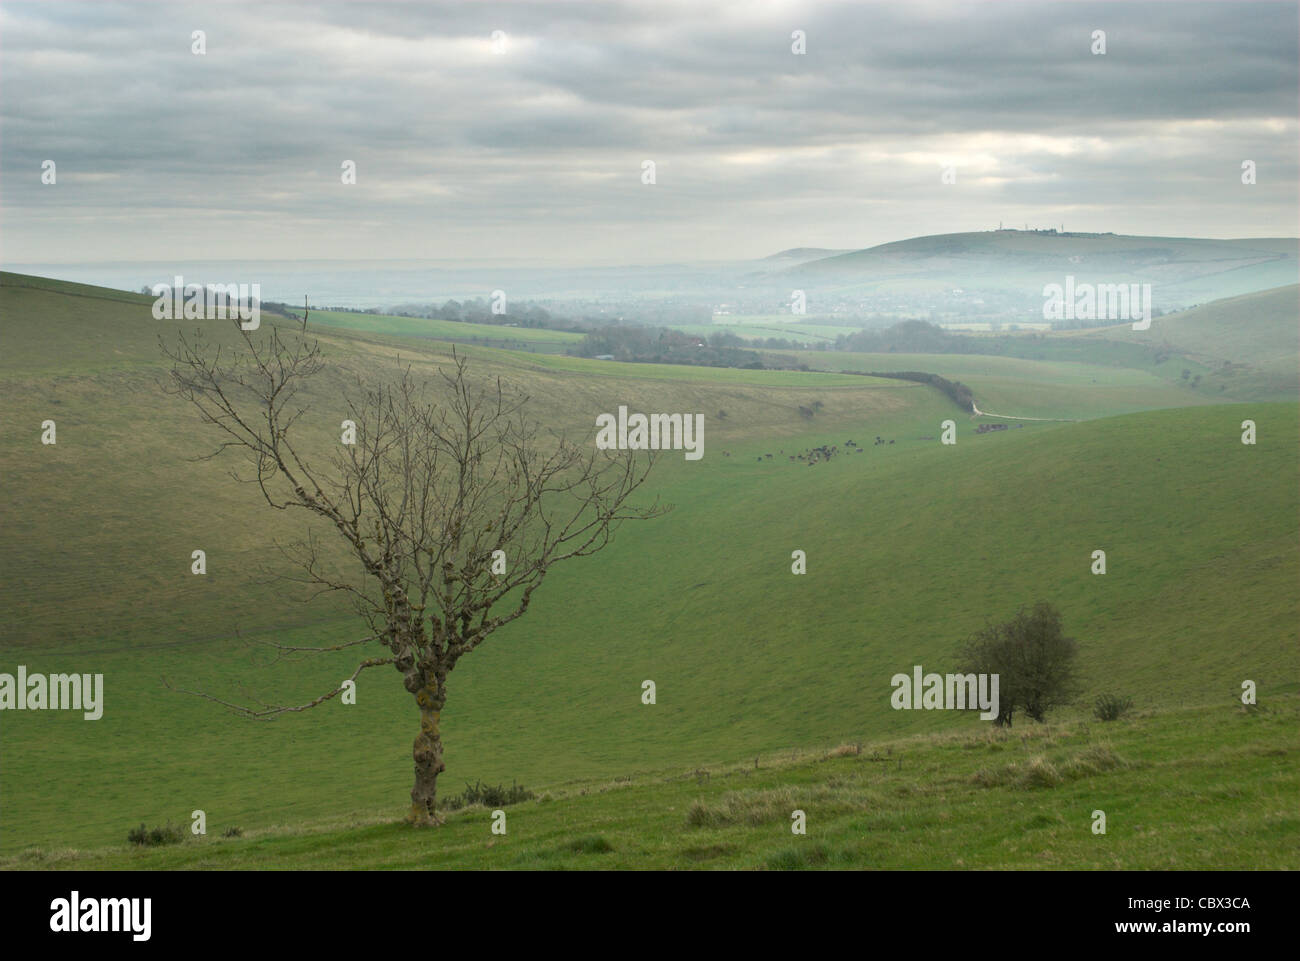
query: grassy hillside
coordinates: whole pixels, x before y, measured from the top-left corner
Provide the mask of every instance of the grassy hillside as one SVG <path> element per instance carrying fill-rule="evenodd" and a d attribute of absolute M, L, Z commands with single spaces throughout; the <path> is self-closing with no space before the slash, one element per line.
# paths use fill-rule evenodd
<path fill-rule="evenodd" d="M 506 348 L 540 351 L 558 351 L 582 341 L 583 335 L 562 331 L 449 321 L 431 318 L 417 318 L 343 311 L 313 310 L 309 312 L 310 321 L 318 325 L 347 328 L 369 334 L 386 334 L 467 343 L 477 343 Z M 301 317 L 301 311 L 294 311 L 296 316 Z"/>
<path fill-rule="evenodd" d="M 919 370 L 934 373 L 970 386 L 980 409 L 1015 417 L 1080 420 L 1153 409 L 1215 403 L 1214 399 L 1160 377 L 1155 371 L 1062 360 L 1036 360 L 992 355 L 869 353 L 839 351 L 813 351 L 800 354 L 811 367 L 838 370 L 879 371 Z"/>
<path fill-rule="evenodd" d="M 706 458 L 694 464 L 669 456 L 653 476 L 652 491 L 677 506 L 665 519 L 624 529 L 602 557 L 555 570 L 524 617 L 465 660 L 452 678 L 446 712 L 447 790 L 478 778 L 552 789 L 571 781 L 728 764 L 793 748 L 978 730 L 967 717 L 889 709 L 889 677 L 916 664 L 945 671 L 960 640 L 985 622 L 1041 598 L 1057 603 L 1080 646 L 1086 694 L 1128 693 L 1144 711 L 1229 704 L 1249 677 L 1267 702 L 1299 692 L 1295 580 L 1300 573 L 1298 405 L 1261 403 L 1165 410 L 979 435 L 942 394 L 920 385 L 843 375 L 662 368 L 470 348 L 476 370 L 525 386 L 545 423 L 591 432 L 594 414 L 627 403 L 639 410 L 706 412 Z M 358 625 L 336 607 L 302 604 L 274 575 L 286 571 L 273 542 L 303 534 L 212 463 L 187 461 L 211 448 L 193 413 L 157 392 L 156 328 L 145 304 L 8 285 L 0 288 L 6 409 L 0 464 L 10 495 L 0 554 L 0 670 L 104 672 L 107 705 L 96 723 L 62 712 L 5 713 L 0 724 L 0 855 L 29 848 L 116 844 L 134 823 L 186 819 L 193 808 L 253 831 L 352 815 L 383 819 L 404 811 L 416 712 L 394 676 L 365 673 L 357 701 L 267 723 L 246 722 L 163 684 L 286 701 L 332 688 L 355 662 L 346 658 L 274 664 L 248 640 L 319 645 L 359 636 Z M 331 408 L 350 371 L 389 377 L 397 350 L 421 372 L 445 358 L 445 346 L 346 331 L 322 332 L 330 364 L 317 393 L 316 442 L 330 443 L 339 417 Z M 609 816 L 614 848 L 635 859 L 623 831 L 652 840 L 662 817 L 681 823 L 660 794 L 633 794 L 627 810 L 556 806 L 548 839 L 603 833 L 591 820 Z M 1218 782 L 1262 771 L 1230 756 L 1256 734 L 1208 720 L 1187 734 Z M 896 811 L 898 827 L 927 825 L 967 789 L 942 778 L 908 787 L 930 798 L 926 812 Z M 875 849 L 857 844 L 866 802 L 848 801 L 825 858 Z M 357 864 L 395 859 L 399 829 L 380 825 L 355 836 Z M 854 438 L 868 448 L 813 467 L 786 459 L 799 449 Z M 324 858 L 325 839 L 270 839 L 267 857 Z M 967 864 L 1018 863 L 1028 848 L 984 847 L 983 838 L 965 844 Z M 925 840 L 882 851 L 883 864 L 928 864 Z M 1162 848 L 1134 834 L 1122 862 L 1149 867 Z M 787 856 L 780 850 L 736 842 L 735 865 Z M 1239 815 L 1254 824 L 1278 816 L 1266 790 Z M 1208 775 L 1188 761 L 1168 784 L 1190 791 Z M 1121 780 L 1120 794 L 1142 807 L 1141 790 L 1164 781 Z M 955 448 L 938 444 L 939 422 L 952 416 L 960 426 Z M 189 575 L 190 550 L 208 550 L 209 575 Z M 1248 416 L 1259 424 L 1259 444 L 1242 446 L 1239 423 Z M 41 446 L 39 423 L 58 419 L 59 445 Z M 1089 574 L 1091 551 L 1107 550 L 1109 574 Z M 808 551 L 808 575 L 789 573 L 793 549 Z M 657 682 L 658 704 L 640 704 L 640 683 Z M 942 740 L 932 743 L 934 770 L 951 761 Z M 1180 746 L 1149 756 L 1173 771 Z M 707 833 L 686 847 L 731 846 Z M 816 398 L 824 407 L 809 421 L 797 412 Z M 1294 837 L 1294 823 L 1268 820 L 1271 829 Z M 1116 751 L 1141 759 L 1140 737 Z M 1286 749 L 1276 732 L 1260 735 L 1271 750 Z M 1087 741 L 1063 740 L 1060 751 L 1084 751 Z M 872 798 L 874 773 L 853 788 Z M 662 857 L 686 856 L 673 839 Z M 1061 841 L 1062 859 L 1083 850 Z M 877 433 L 897 442 L 873 449 Z"/>
<path fill-rule="evenodd" d="M 314 823 L 272 825 L 230 839 L 219 835 L 234 823 L 225 811 L 208 822 L 208 834 L 169 848 L 139 849 L 120 842 L 86 850 L 29 848 L 0 861 L 0 869 L 591 869 L 933 869 L 1258 870 L 1296 868 L 1296 833 L 1298 698 L 1286 695 L 1249 711 L 1229 699 L 1102 724 L 1075 718 L 1005 733 L 973 723 L 951 733 L 769 755 L 737 764 L 625 776 L 561 787 L 507 809 L 506 836 L 490 834 L 491 811 L 477 805 L 453 813 L 438 832 L 419 832 L 364 810 Z M 806 812 L 807 835 L 791 834 L 792 811 Z M 1092 834 L 1093 811 L 1106 813 L 1106 834 Z"/>
<path fill-rule="evenodd" d="M 1234 399 L 1290 399 L 1300 390 L 1300 286 L 1294 285 L 1225 299 L 1154 320 L 1149 331 L 1133 331 L 1130 324 L 1090 331 L 1073 339 L 1082 342 L 1116 342 L 1147 345 L 1186 360 L 1196 372 L 1203 372 L 1201 390 L 1212 396 L 1218 394 Z"/>
<path fill-rule="evenodd" d="M 93 296 L 94 288 L 35 288 L 6 283 L 0 290 L 5 349 L 0 370 L 9 416 L 0 443 L 0 462 L 10 483 L 13 514 L 5 530 L 14 548 L 0 557 L 0 592 L 8 616 L 0 629 L 3 642 L 79 651 L 111 637 L 111 646 L 158 645 L 228 635 L 233 624 L 251 629 L 315 624 L 336 616 L 337 609 L 271 603 L 283 593 L 274 543 L 290 544 L 304 533 L 297 518 L 261 514 L 251 491 L 230 481 L 228 467 L 193 460 L 213 449 L 217 439 L 197 431 L 197 414 L 161 391 L 165 367 L 157 338 L 174 339 L 178 325 L 152 319 L 146 297 Z M 756 371 L 708 371 L 702 379 L 695 369 L 628 365 L 463 347 L 486 376 L 499 374 L 531 396 L 530 410 L 546 424 L 593 434 L 595 415 L 627 402 L 647 409 L 706 411 L 706 452 L 761 431 L 777 435 L 805 429 L 798 408 L 829 392 L 819 424 L 856 423 L 913 407 L 938 410 L 938 397 L 888 381 Z M 342 413 L 339 403 L 355 371 L 392 377 L 400 360 L 428 373 L 449 357 L 447 345 L 418 340 L 368 340 L 354 331 L 321 329 L 326 352 L 333 361 L 312 398 L 318 414 L 305 424 L 317 445 L 332 444 Z M 189 576 L 190 553 L 198 547 L 208 552 L 207 578 Z M 40 445 L 40 423 L 56 420 L 58 444 Z M 232 328 L 218 323 L 209 333 L 230 347 L 238 340 Z"/>

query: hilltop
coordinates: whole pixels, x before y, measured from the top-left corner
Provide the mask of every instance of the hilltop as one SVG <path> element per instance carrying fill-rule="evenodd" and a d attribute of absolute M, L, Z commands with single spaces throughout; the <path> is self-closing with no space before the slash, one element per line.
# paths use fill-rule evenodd
<path fill-rule="evenodd" d="M 810 281 L 882 285 L 892 290 L 915 289 L 1020 290 L 1028 300 L 1041 299 L 1041 287 L 1072 275 L 1081 283 L 1151 283 L 1157 306 L 1166 310 L 1294 283 L 1300 278 L 1300 241 L 1291 237 L 1229 240 L 1042 231 L 997 230 L 917 237 L 815 260 L 789 268 L 788 275 Z"/>

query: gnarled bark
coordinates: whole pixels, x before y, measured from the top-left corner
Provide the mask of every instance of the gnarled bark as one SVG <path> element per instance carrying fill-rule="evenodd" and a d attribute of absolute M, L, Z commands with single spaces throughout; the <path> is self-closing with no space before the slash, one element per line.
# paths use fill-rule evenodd
<path fill-rule="evenodd" d="M 438 775 L 445 769 L 440 731 L 440 715 L 446 700 L 445 686 L 439 679 L 418 690 L 416 697 L 420 710 L 420 731 L 414 742 L 413 751 L 415 779 L 411 794 L 411 806 L 409 819 L 415 826 L 432 826 L 442 823 L 442 818 L 436 814 L 436 791 Z"/>

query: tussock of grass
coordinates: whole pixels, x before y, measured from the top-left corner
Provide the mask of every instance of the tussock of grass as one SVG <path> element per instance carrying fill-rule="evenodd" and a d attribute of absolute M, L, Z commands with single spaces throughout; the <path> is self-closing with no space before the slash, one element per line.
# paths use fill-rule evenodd
<path fill-rule="evenodd" d="M 714 801 L 695 800 L 687 811 L 687 824 L 697 827 L 712 827 L 741 824 L 752 826 L 788 821 L 795 810 L 814 808 L 823 813 L 843 813 L 868 809 L 872 800 L 868 793 L 854 783 L 847 783 L 834 786 L 825 783 L 806 787 L 784 786 L 776 789 L 731 791 Z"/>
<path fill-rule="evenodd" d="M 1066 782 L 1085 778 L 1111 770 L 1130 767 L 1130 763 L 1115 753 L 1108 743 L 1091 743 L 1085 748 L 1055 763 L 1045 755 L 1037 755 L 1026 761 L 1011 762 L 998 769 L 980 768 L 969 780 L 982 787 L 1009 787 L 1026 790 L 1055 787 Z"/>
<path fill-rule="evenodd" d="M 1017 780 L 1017 786 L 1028 789 L 1054 787 L 1063 782 L 1064 778 L 1055 766 L 1043 756 L 1037 756 L 1030 760 L 1023 768 Z"/>
<path fill-rule="evenodd" d="M 766 869 L 788 871 L 824 866 L 830 862 L 832 854 L 825 844 L 811 843 L 805 846 L 794 846 L 778 852 L 768 857 L 763 864 Z"/>
<path fill-rule="evenodd" d="M 601 854 L 615 851 L 614 846 L 604 837 L 600 835 L 591 835 L 578 838 L 561 845 L 562 850 L 583 854 Z"/>
<path fill-rule="evenodd" d="M 1130 767 L 1129 762 L 1117 755 L 1108 743 L 1090 743 L 1087 748 L 1068 759 L 1062 766 L 1062 775 L 1069 780 L 1079 779 L 1119 768 Z"/>

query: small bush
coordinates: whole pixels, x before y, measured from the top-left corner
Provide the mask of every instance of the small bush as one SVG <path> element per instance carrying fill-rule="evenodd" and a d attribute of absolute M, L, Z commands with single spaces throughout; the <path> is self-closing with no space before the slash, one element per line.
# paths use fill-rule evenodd
<path fill-rule="evenodd" d="M 478 804 L 492 808 L 499 808 L 524 801 L 534 799 L 537 795 L 512 781 L 512 786 L 507 789 L 504 785 L 486 786 L 479 782 L 472 786 L 466 784 L 466 790 L 459 795 L 450 797 L 441 802 L 441 806 L 448 810 L 456 810 L 471 805 Z"/>
<path fill-rule="evenodd" d="M 130 843 L 140 846 L 159 846 L 180 843 L 184 837 L 182 828 L 169 822 L 165 826 L 155 827 L 149 830 L 142 821 L 138 828 L 131 829 L 128 833 L 128 839 Z"/>
<path fill-rule="evenodd" d="M 1110 694 L 1102 694 L 1096 698 L 1093 710 L 1094 717 L 1102 721 L 1114 721 L 1124 716 L 1132 709 L 1132 698 Z"/>

